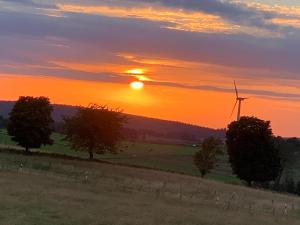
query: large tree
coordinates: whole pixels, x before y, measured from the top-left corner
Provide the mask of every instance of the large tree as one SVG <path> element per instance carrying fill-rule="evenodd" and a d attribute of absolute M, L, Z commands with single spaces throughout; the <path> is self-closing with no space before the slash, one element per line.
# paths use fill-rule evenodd
<path fill-rule="evenodd" d="M 64 126 L 65 135 L 65 139 L 70 142 L 71 146 L 75 149 L 81 151 L 85 151 L 89 153 L 90 160 L 94 158 L 93 157 L 94 153 L 102 154 L 108 152 L 116 153 L 118 143 L 122 140 L 122 129 L 125 118 L 125 115 L 121 111 L 117 110 L 110 109 L 105 106 L 91 105 L 88 107 L 79 107 L 77 113 L 73 116 L 68 118 L 64 118 L 65 125 Z"/>
<path fill-rule="evenodd" d="M 27 153 L 30 148 L 39 148 L 43 145 L 52 144 L 53 141 L 50 136 L 53 130 L 53 120 L 51 116 L 53 109 L 48 98 L 44 97 L 35 97 L 23 96 L 18 99 L 9 115 L 9 118 L 7 128 L 8 133 L 17 144 L 25 148 Z"/>
<path fill-rule="evenodd" d="M 201 174 L 201 177 L 203 177 L 208 173 L 215 167 L 218 154 L 222 154 L 222 148 L 221 150 L 222 145 L 222 141 L 219 139 L 213 137 L 209 137 L 209 138 L 204 139 L 201 145 L 201 149 L 197 152 L 196 153 L 194 157 L 194 162 L 195 164 L 198 168 Z"/>
<path fill-rule="evenodd" d="M 226 134 L 226 143 L 230 161 L 233 171 L 238 177 L 246 182 L 250 186 L 253 181 L 262 183 L 275 180 L 281 170 L 281 165 L 279 151 L 274 145 L 274 138 L 269 121 L 264 121 L 254 117 L 243 117 L 238 121 L 232 122 L 228 127 Z"/>

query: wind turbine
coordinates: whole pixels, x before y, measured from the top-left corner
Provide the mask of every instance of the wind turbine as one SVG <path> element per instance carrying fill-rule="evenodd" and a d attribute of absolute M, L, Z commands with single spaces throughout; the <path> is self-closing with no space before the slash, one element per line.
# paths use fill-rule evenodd
<path fill-rule="evenodd" d="M 236 96 L 236 101 L 230 117 L 231 117 L 234 112 L 235 109 L 238 103 L 237 119 L 238 122 L 240 120 L 241 108 L 242 102 L 247 99 L 249 98 L 240 97 L 239 94 L 236 84 L 235 80 L 234 83 L 234 84 Z"/>

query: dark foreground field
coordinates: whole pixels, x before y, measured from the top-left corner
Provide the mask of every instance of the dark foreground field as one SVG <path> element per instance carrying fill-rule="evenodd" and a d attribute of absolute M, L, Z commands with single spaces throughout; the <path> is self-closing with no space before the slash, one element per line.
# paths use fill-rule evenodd
<path fill-rule="evenodd" d="M 219 225 L 241 225 L 300 224 L 300 199 L 296 197 L 278 194 L 210 181 L 194 177 L 163 172 L 110 165 L 92 162 L 84 162 L 23 155 L 1 152 L 0 157 L 0 224 L 17 225 L 122 225 L 148 225 Z"/>

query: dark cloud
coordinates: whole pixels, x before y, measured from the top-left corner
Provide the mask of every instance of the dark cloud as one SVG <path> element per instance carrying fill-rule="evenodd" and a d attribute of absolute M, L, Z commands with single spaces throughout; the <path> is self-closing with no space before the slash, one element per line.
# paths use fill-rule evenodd
<path fill-rule="evenodd" d="M 273 12 L 268 12 L 259 10 L 254 8 L 250 8 L 246 5 L 242 3 L 234 2 L 230 1 L 212 0 L 126 0 L 129 2 L 134 2 L 137 4 L 142 3 L 140 2 L 151 4 L 158 4 L 162 5 L 166 7 L 184 9 L 194 11 L 199 11 L 211 14 L 217 15 L 228 21 L 241 25 L 258 27 L 274 31 L 275 30 L 286 30 L 288 29 L 278 25 L 269 23 L 267 20 L 278 16 L 278 14 Z"/>
<path fill-rule="evenodd" d="M 22 70 L 18 69 L 14 67 L 2 65 L 0 68 L 1 68 L 1 73 L 7 74 L 11 74 L 23 76 L 23 75 L 30 76 L 38 76 L 36 77 L 44 76 L 61 78 L 68 79 L 76 80 L 93 81 L 97 82 L 120 83 L 124 83 L 128 84 L 132 79 L 132 78 L 128 76 L 124 76 L 117 74 L 112 73 L 108 73 L 98 72 L 100 73 L 84 72 L 79 71 L 63 68 L 58 68 L 53 65 L 40 65 L 40 66 L 33 69 L 24 65 L 23 66 Z M 52 68 L 50 67 L 53 66 Z"/>
<path fill-rule="evenodd" d="M 287 99 L 296 100 L 300 101 L 300 94 L 288 93 L 279 92 L 262 90 L 248 89 L 239 89 L 239 92 L 244 95 L 246 95 L 245 97 L 257 96 L 262 97 L 263 97 L 283 98 Z M 171 82 L 146 82 L 149 84 L 154 85 L 158 85 L 174 87 L 175 87 L 198 90 L 215 91 L 227 93 L 233 93 L 233 96 L 235 96 L 235 92 L 234 88 L 227 88 L 215 86 L 199 85 L 186 85 L 181 83 Z"/>
<path fill-rule="evenodd" d="M 85 57 L 91 59 L 100 50 L 113 53 L 124 52 L 129 52 L 137 55 L 141 53 L 145 55 L 156 56 L 163 58 L 169 58 L 219 65 L 236 68 L 249 68 L 262 69 L 268 71 L 264 76 L 274 76 L 272 71 L 276 71 L 276 76 L 285 78 L 300 79 L 297 74 L 300 70 L 300 65 L 298 62 L 300 55 L 299 49 L 300 45 L 297 39 L 292 40 L 288 39 L 272 39 L 256 38 L 244 35 L 207 34 L 184 32 L 172 30 L 161 29 L 160 24 L 133 19 L 123 19 L 109 18 L 101 16 L 77 14 L 70 14 L 65 18 L 59 18 L 21 13 L 13 13 L 0 13 L 0 35 L 6 35 L 10 38 L 15 37 L 21 40 L 27 37 L 31 39 L 40 41 L 50 36 L 65 39 L 67 43 L 74 44 L 67 50 L 52 48 L 46 50 L 60 55 L 64 52 L 71 52 L 70 57 L 76 59 L 76 56 L 81 59 Z M 29 53 L 35 47 L 27 48 Z M 7 42 L 1 42 L 0 45 L 7 45 Z M 18 39 L 11 45 L 18 44 Z M 83 51 L 86 47 L 90 51 Z M 14 48 L 13 53 L 19 50 Z M 12 54 L 8 48 L 8 54 Z M 100 60 L 97 57 L 93 60 Z M 253 76 L 257 76 L 251 72 Z"/>

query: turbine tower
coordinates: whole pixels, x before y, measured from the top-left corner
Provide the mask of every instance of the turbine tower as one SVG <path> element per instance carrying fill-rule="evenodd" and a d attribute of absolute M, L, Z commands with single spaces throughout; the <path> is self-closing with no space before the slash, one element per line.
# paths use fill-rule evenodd
<path fill-rule="evenodd" d="M 237 119 L 238 122 L 240 120 L 241 108 L 242 102 L 247 99 L 249 98 L 240 97 L 239 94 L 236 84 L 235 80 L 234 83 L 234 84 L 236 96 L 236 101 L 233 109 L 231 115 L 231 117 L 238 103 Z"/>

